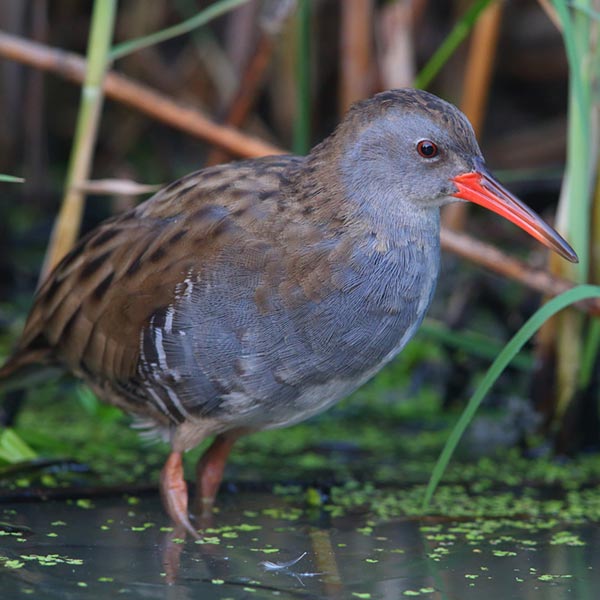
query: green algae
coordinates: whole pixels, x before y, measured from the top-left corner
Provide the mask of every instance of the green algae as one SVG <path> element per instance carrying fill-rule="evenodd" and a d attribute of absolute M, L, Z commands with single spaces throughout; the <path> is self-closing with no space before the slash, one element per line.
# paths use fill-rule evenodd
<path fill-rule="evenodd" d="M 559 574 L 561 575 L 553 574 L 543 574 L 538 577 L 539 581 L 544 581 L 549 582 L 557 580 L 570 579 L 573 577 L 571 574 Z"/>
<path fill-rule="evenodd" d="M 354 574 L 363 573 L 363 583 L 354 582 L 343 597 L 382 598 L 367 582 L 404 565 L 410 570 L 412 565 L 429 565 L 430 571 L 443 573 L 448 569 L 459 570 L 464 563 L 464 589 L 482 590 L 487 581 L 497 580 L 499 572 L 506 572 L 500 564 L 519 565 L 533 553 L 562 544 L 567 549 L 580 540 L 583 524 L 567 526 L 556 519 L 473 518 L 468 520 L 412 521 L 404 519 L 385 521 L 372 514 L 364 512 L 330 522 L 330 530 L 307 525 L 313 509 L 296 504 L 298 496 L 278 496 L 262 494 L 260 504 L 265 504 L 261 510 L 251 511 L 255 516 L 250 518 L 235 509 L 222 509 L 223 516 L 214 526 L 202 530 L 204 544 L 215 547 L 208 550 L 210 556 L 243 557 L 243 564 L 261 564 L 260 555 L 282 557 L 290 556 L 291 549 L 283 540 L 296 538 L 304 543 L 311 539 L 329 538 L 341 565 L 352 556 Z M 550 586 L 569 581 L 569 571 L 553 563 L 552 568 L 514 570 L 509 574 L 515 585 L 533 581 Z M 140 523 L 139 517 L 131 515 L 126 506 L 121 506 L 123 517 L 114 518 L 122 534 L 140 528 L 136 533 L 154 545 L 160 529 L 152 518 Z M 64 552 L 40 553 L 26 552 L 7 557 L 16 572 L 18 563 L 30 564 L 57 566 L 72 556 Z M 220 586 L 225 589 L 232 585 L 255 590 L 246 593 L 262 597 L 269 582 L 250 578 L 223 577 L 216 573 L 205 580 L 207 585 Z M 397 590 L 398 597 L 427 597 L 440 592 L 440 583 L 435 579 Z M 98 571 L 88 576 L 89 588 L 123 584 L 105 565 L 98 565 Z M 398 523 L 408 524 L 420 535 L 421 543 L 415 547 L 413 534 L 406 539 L 393 529 Z M 202 562 L 202 555 L 193 552 L 194 543 L 176 539 L 188 561 Z M 300 511 L 302 516 L 291 524 L 286 517 L 292 507 Z M 147 514 L 147 498 L 141 498 L 139 514 Z M 46 527 L 53 527 L 57 520 L 48 517 Z M 353 537 L 337 538 L 344 530 Z M 198 581 L 193 571 L 189 571 L 190 581 Z M 377 487 L 369 486 L 369 493 L 378 493 Z M 98 500 L 98 508 L 102 509 L 104 503 Z M 37 536 L 47 533 L 41 528 Z M 298 572 L 299 577 L 312 576 Z M 321 514 L 328 514 L 323 506 Z M 420 559 L 414 554 L 418 548 Z M 353 484 L 355 490 L 361 485 Z"/>
<path fill-rule="evenodd" d="M 356 512 L 367 512 L 380 520 L 431 515 L 459 518 L 491 517 L 536 518 L 555 517 L 561 521 L 600 520 L 600 455 L 586 455 L 573 460 L 556 460 L 549 456 L 528 459 L 515 450 L 497 450 L 495 455 L 466 460 L 464 456 L 448 468 L 443 484 L 426 513 L 421 509 L 424 487 L 453 417 L 439 412 L 440 402 L 430 390 L 411 400 L 398 401 L 398 384 L 405 383 L 407 376 L 390 370 L 349 399 L 321 416 L 292 428 L 264 432 L 241 439 L 231 457 L 226 476 L 228 481 L 273 481 L 273 493 L 291 499 L 289 508 L 267 508 L 264 516 L 296 522 L 307 507 L 326 512 L 333 518 Z M 10 489 L 22 487 L 62 488 L 92 481 L 94 486 L 156 482 L 161 465 L 168 450 L 166 444 L 149 444 L 128 428 L 128 420 L 120 412 L 95 402 L 78 387 L 77 393 L 58 403 L 55 398 L 63 388 L 48 389 L 27 405 L 19 418 L 17 431 L 34 452 L 52 456 L 70 456 L 90 466 L 88 473 L 65 471 L 17 474 L 1 477 L 0 485 Z M 193 465 L 202 448 L 185 456 L 188 475 L 193 477 Z M 125 493 L 125 501 L 134 508 L 139 502 L 139 497 Z M 91 498 L 77 500 L 79 508 L 91 508 Z M 304 480 L 312 485 L 287 484 Z M 246 517 L 252 518 L 261 511 L 250 511 Z"/>
<path fill-rule="evenodd" d="M 195 540 L 195 543 L 198 544 L 205 545 L 203 544 L 212 545 L 217 545 L 221 543 L 221 541 L 219 537 L 215 536 L 210 536 L 204 535 L 201 539 Z"/>
<path fill-rule="evenodd" d="M 517 556 L 517 553 L 513 551 L 503 550 L 493 550 L 492 553 L 495 557 L 499 557 L 501 558 L 508 557 Z"/>
<path fill-rule="evenodd" d="M 190 562 L 196 559 L 192 552 L 242 554 L 247 562 L 259 563 L 260 555 L 286 558 L 287 547 L 279 542 L 287 533 L 306 542 L 306 531 L 318 522 L 336 529 L 343 523 L 353 538 L 332 537 L 331 547 L 343 557 L 353 555 L 357 570 L 376 574 L 414 560 L 415 548 L 402 538 L 387 536 L 390 524 L 413 523 L 419 537 L 419 561 L 433 574 L 452 568 L 459 571 L 465 589 L 474 586 L 477 593 L 506 564 L 515 586 L 525 583 L 553 586 L 573 577 L 555 566 L 529 570 L 512 568 L 557 546 L 560 553 L 576 551 L 587 542 L 581 528 L 600 521 L 600 456 L 588 455 L 569 460 L 543 456 L 528 459 L 515 450 L 498 450 L 492 455 L 470 459 L 465 452 L 451 467 L 426 513 L 421 507 L 426 482 L 453 416 L 439 416 L 437 400 L 428 396 L 422 409 L 399 406 L 388 388 L 378 399 L 365 397 L 376 388 L 370 388 L 313 421 L 286 430 L 265 432 L 243 439 L 232 455 L 225 480 L 237 482 L 243 493 L 224 492 L 227 501 L 219 504 L 214 527 L 204 529 L 202 540 L 170 539 Z M 70 456 L 89 466 L 88 471 L 23 472 L 3 479 L 4 485 L 60 488 L 92 483 L 96 486 L 155 482 L 168 448 L 164 445 L 142 443 L 119 412 L 98 413 L 67 401 L 63 405 L 66 415 L 47 416 L 47 407 L 34 419 L 27 407 L 17 429 L 35 452 L 54 457 Z M 104 544 L 117 530 L 119 535 L 136 534 L 136 544 L 174 530 L 146 520 L 144 509 L 147 498 L 137 489 L 127 488 L 119 495 L 127 517 L 93 524 Z M 24 558 L 17 552 L 0 558 L 1 565 L 15 572 L 32 564 L 42 567 L 65 565 L 55 558 Z M 437 578 L 411 581 L 411 589 L 398 590 L 397 597 L 440 595 Z M 266 500 L 247 506 L 244 483 L 266 482 Z M 380 597 L 367 585 L 356 583 L 346 596 L 369 599 Z M 90 580 L 90 587 L 113 585 L 113 573 L 102 570 Z M 86 493 L 86 498 L 73 502 L 74 507 L 92 512 L 102 503 Z M 235 523 L 220 520 L 228 514 L 227 502 L 237 504 Z M 264 590 L 244 579 L 246 594 L 259 596 Z M 185 456 L 189 478 L 200 449 Z M 54 516 L 49 525 L 62 531 L 72 527 Z M 25 542 L 27 537 L 0 529 L 0 536 Z M 206 585 L 227 586 L 229 579 L 208 577 Z M 57 536 L 48 527 L 40 537 Z M 47 544 L 60 543 L 56 537 L 49 538 Z M 418 585 L 432 582 L 436 587 Z"/>
<path fill-rule="evenodd" d="M 585 544 L 578 535 L 572 533 L 567 531 L 560 531 L 553 534 L 552 538 L 549 543 L 552 545 L 581 546 L 584 546 Z"/>
<path fill-rule="evenodd" d="M 511 490 L 499 490 L 495 487 L 478 494 L 472 492 L 469 486 L 453 484 L 442 485 L 428 509 L 424 512 L 421 505 L 424 489 L 422 485 L 407 486 L 400 488 L 378 487 L 371 483 L 349 482 L 343 485 L 331 487 L 329 499 L 323 508 L 333 516 L 338 517 L 358 510 L 372 514 L 381 521 L 403 517 L 420 517 L 428 515 L 444 516 L 450 518 L 537 518 L 541 520 L 546 517 L 566 522 L 578 522 L 582 520 L 600 521 L 600 485 L 578 491 L 567 491 L 554 486 L 550 488 L 543 486 Z"/>
<path fill-rule="evenodd" d="M 17 559 L 10 559 L 5 556 L 0 556 L 0 564 L 5 567 L 9 569 L 18 569 L 22 568 L 26 563 Z"/>
<path fill-rule="evenodd" d="M 33 554 L 23 554 L 19 557 L 24 561 L 36 562 L 39 566 L 50 567 L 61 564 L 65 564 L 75 566 L 80 566 L 84 564 L 83 559 L 74 558 L 57 554 L 49 554 L 45 555 Z"/>

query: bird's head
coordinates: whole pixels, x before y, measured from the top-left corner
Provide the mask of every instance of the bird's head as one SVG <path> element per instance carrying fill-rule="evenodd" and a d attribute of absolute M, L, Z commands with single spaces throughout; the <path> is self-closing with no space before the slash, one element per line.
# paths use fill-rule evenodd
<path fill-rule="evenodd" d="M 577 262 L 577 255 L 565 240 L 533 211 L 507 190 L 487 169 L 472 128 L 465 115 L 452 105 L 429 93 L 420 90 L 407 89 L 382 92 L 371 99 L 355 104 L 337 130 L 336 137 L 343 148 L 339 162 L 343 181 L 349 194 L 368 200 L 379 213 L 400 214 L 427 212 L 458 200 L 473 202 L 501 215 L 571 262 Z"/>

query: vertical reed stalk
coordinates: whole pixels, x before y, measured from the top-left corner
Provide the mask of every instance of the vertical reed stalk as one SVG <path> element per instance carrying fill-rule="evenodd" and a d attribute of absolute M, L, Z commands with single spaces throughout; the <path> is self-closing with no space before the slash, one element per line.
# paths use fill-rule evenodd
<path fill-rule="evenodd" d="M 469 119 L 478 138 L 480 137 L 486 111 L 500 28 L 503 6 L 502 2 L 494 1 L 487 5 L 480 14 L 473 30 L 465 71 L 462 96 L 460 108 Z M 468 208 L 467 203 L 455 203 L 447 206 L 443 212 L 443 224 L 451 229 L 460 230 L 464 229 Z"/>
<path fill-rule="evenodd" d="M 592 236 L 593 210 L 593 191 L 597 175 L 598 145 L 598 124 L 594 114 L 600 104 L 600 99 L 595 91 L 598 81 L 598 22 L 591 14 L 600 4 L 599 0 L 582 0 L 573 6 L 565 0 L 552 0 L 552 5 L 560 24 L 569 65 L 569 95 L 566 169 L 559 203 L 558 226 L 572 242 L 580 260 L 579 265 L 573 266 L 551 258 L 552 272 L 580 283 L 591 281 L 593 249 L 599 244 Z M 583 315 L 570 310 L 558 317 L 555 342 L 557 365 L 557 393 L 553 425 L 555 430 L 562 427 L 562 418 L 582 385 L 590 381 L 589 371 L 597 358 L 598 336 L 595 327 L 587 327 Z"/>
<path fill-rule="evenodd" d="M 372 0 L 346 0 L 340 4 L 341 18 L 340 51 L 340 60 L 341 78 L 339 95 L 340 113 L 344 114 L 354 102 L 365 98 L 371 94 L 374 77 L 374 66 L 372 56 L 372 41 L 374 4 Z"/>
<path fill-rule="evenodd" d="M 48 273 L 72 247 L 78 236 L 84 208 L 84 194 L 77 188 L 89 178 L 93 151 L 95 145 L 103 100 L 102 84 L 107 65 L 107 59 L 112 39 L 117 5 L 117 0 L 95 0 L 93 8 L 90 35 L 88 42 L 86 76 L 82 92 L 80 106 L 67 174 L 63 201 L 52 231 L 49 247 L 45 259 L 40 280 L 41 282 Z"/>
<path fill-rule="evenodd" d="M 294 124 L 293 147 L 294 152 L 298 154 L 306 154 L 310 148 L 310 106 L 311 102 L 310 89 L 310 41 L 311 5 L 310 0 L 299 0 L 296 31 L 296 115 Z"/>

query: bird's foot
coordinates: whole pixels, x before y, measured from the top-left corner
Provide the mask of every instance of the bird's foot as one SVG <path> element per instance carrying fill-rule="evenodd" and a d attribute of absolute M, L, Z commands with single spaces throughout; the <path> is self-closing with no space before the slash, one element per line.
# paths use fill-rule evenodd
<path fill-rule="evenodd" d="M 202 521 L 209 521 L 211 517 L 216 495 L 222 480 L 225 466 L 227 459 L 234 444 L 240 434 L 236 431 L 231 431 L 224 434 L 217 435 L 211 445 L 205 452 L 198 462 L 196 469 L 196 498 L 195 505 L 196 513 Z"/>
<path fill-rule="evenodd" d="M 196 539 L 201 538 L 198 532 L 192 525 L 189 519 L 188 510 L 188 494 L 187 485 L 184 479 L 182 457 L 181 452 L 171 452 L 161 472 L 160 483 L 160 488 L 163 504 L 167 512 L 176 525 L 182 527 Z"/>

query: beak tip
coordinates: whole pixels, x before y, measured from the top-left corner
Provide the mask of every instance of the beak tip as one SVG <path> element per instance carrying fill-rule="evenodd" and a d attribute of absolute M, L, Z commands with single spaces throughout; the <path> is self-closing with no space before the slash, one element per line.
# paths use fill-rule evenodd
<path fill-rule="evenodd" d="M 560 240 L 561 244 L 548 244 L 547 246 L 563 258 L 573 264 L 579 264 L 579 258 L 577 254 L 569 244 L 565 240 L 561 238 Z"/>
<path fill-rule="evenodd" d="M 502 186 L 483 166 L 477 170 L 460 174 L 450 179 L 457 189 L 453 196 L 460 199 L 470 201 L 480 205 L 500 215 L 517 225 L 547 247 L 551 249 L 568 261 L 574 264 L 579 263 L 579 258 L 571 246 L 553 229 L 544 222 L 539 216 Z"/>
<path fill-rule="evenodd" d="M 580 262 L 577 254 L 573 248 L 564 240 L 560 240 L 563 242 L 559 248 L 555 248 L 555 251 L 560 255 L 566 260 L 573 264 L 577 264 Z"/>

